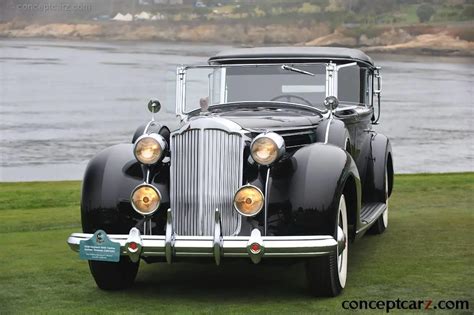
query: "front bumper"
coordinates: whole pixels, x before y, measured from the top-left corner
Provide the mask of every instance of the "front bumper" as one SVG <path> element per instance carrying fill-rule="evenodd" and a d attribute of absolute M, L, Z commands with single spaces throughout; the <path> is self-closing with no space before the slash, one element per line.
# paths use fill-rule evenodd
<path fill-rule="evenodd" d="M 264 257 L 272 258 L 281 257 L 312 257 L 328 255 L 338 250 L 345 245 L 345 240 L 337 240 L 331 236 L 261 236 L 259 229 L 254 229 L 250 236 L 221 236 L 219 212 L 216 210 L 215 236 L 184 236 L 174 234 L 172 230 L 172 221 L 171 210 L 168 210 L 168 216 L 166 228 L 166 235 L 141 235 L 138 229 L 132 228 L 129 234 L 114 234 L 108 235 L 110 240 L 120 244 L 121 256 L 129 256 L 132 261 L 138 261 L 140 257 L 166 257 L 167 262 L 171 263 L 174 257 L 214 257 L 216 264 L 220 263 L 221 257 L 249 257 L 254 263 L 258 263 Z M 79 252 L 80 242 L 90 239 L 94 234 L 78 233 L 73 233 L 67 241 L 72 250 Z"/>

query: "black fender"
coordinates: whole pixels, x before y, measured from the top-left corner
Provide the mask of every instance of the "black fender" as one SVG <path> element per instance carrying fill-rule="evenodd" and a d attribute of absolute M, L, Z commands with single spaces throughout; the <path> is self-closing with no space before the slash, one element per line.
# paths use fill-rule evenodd
<path fill-rule="evenodd" d="M 327 142 L 345 150 L 350 153 L 352 152 L 352 146 L 354 143 L 350 137 L 350 134 L 348 130 L 343 121 L 336 118 L 330 119 L 328 118 L 320 123 L 316 131 L 317 142 L 322 142 L 323 144 L 326 140 L 326 135 L 328 124 L 330 124 Z"/>
<path fill-rule="evenodd" d="M 318 143 L 314 143 L 298 150 L 289 158 L 271 169 L 268 196 L 268 227 L 269 235 L 335 235 L 336 219 L 339 200 L 342 193 L 347 194 L 346 199 L 351 224 L 355 224 L 360 212 L 361 196 L 361 190 L 359 174 L 355 163 L 351 156 L 344 150 L 334 145 Z"/>
<path fill-rule="evenodd" d="M 393 158 L 391 145 L 389 140 L 384 134 L 373 134 L 371 141 L 371 149 L 369 163 L 369 168 L 372 179 L 373 186 L 371 188 L 370 201 L 385 201 L 385 168 L 387 168 L 389 195 L 391 195 L 394 181 Z"/>
<path fill-rule="evenodd" d="M 135 226 L 142 228 L 143 216 L 134 211 L 130 202 L 131 193 L 136 186 L 143 183 L 143 175 L 141 166 L 133 156 L 133 144 L 118 144 L 102 151 L 90 161 L 86 169 L 82 187 L 81 206 L 81 212 L 82 228 L 85 233 L 93 233 L 98 229 L 102 229 L 109 233 L 128 234 L 129 230 Z M 163 234 L 166 210 L 169 206 L 169 176 L 169 172 L 164 167 L 156 172 L 166 176 L 154 176 L 152 183 L 161 193 L 162 199 L 160 207 L 152 217 L 153 232 L 157 234 Z"/>
<path fill-rule="evenodd" d="M 162 135 L 169 144 L 170 138 L 170 131 L 168 127 L 164 126 L 159 123 L 155 121 L 150 121 L 150 122 L 140 125 L 136 130 L 132 138 L 132 143 L 136 143 L 134 142 L 141 136 L 146 133 L 148 134 L 153 133 L 158 133 Z"/>

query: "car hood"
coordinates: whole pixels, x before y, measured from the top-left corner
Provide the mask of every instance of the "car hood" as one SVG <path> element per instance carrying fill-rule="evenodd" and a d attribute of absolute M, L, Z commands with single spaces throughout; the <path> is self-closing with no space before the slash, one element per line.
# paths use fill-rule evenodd
<path fill-rule="evenodd" d="M 213 117 L 217 116 L 232 121 L 245 129 L 252 131 L 267 131 L 274 130 L 295 129 L 313 126 L 317 125 L 321 119 L 321 115 L 302 110 L 274 109 L 240 109 L 238 110 L 229 110 L 224 112 L 207 114 L 206 117 Z"/>

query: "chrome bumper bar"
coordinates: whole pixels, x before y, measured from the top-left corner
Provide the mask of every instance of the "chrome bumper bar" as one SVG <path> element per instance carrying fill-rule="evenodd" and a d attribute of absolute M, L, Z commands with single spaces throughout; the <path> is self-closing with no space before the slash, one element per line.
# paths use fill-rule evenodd
<path fill-rule="evenodd" d="M 111 241 L 120 244 L 121 254 L 129 256 L 132 261 L 138 261 L 140 257 L 165 257 L 168 263 L 172 262 L 173 257 L 214 257 L 216 264 L 220 263 L 221 257 L 249 257 L 254 263 L 258 263 L 264 257 L 311 257 L 327 255 L 334 252 L 338 249 L 338 242 L 333 236 L 261 236 L 259 229 L 254 229 L 250 236 L 221 236 L 219 212 L 216 208 L 215 236 L 184 236 L 174 234 L 172 230 L 172 218 L 171 213 L 169 209 L 165 235 L 141 235 L 137 228 L 132 228 L 129 234 L 112 234 L 108 236 Z M 80 242 L 91 238 L 94 234 L 78 233 L 73 233 L 67 241 L 72 250 L 79 252 Z M 345 241 L 341 241 L 339 245 L 345 245 Z"/>

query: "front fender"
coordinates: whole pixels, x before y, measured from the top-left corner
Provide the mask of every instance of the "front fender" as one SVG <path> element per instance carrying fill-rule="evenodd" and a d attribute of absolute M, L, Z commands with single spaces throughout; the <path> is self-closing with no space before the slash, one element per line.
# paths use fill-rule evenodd
<path fill-rule="evenodd" d="M 102 229 L 109 233 L 128 233 L 130 229 L 143 221 L 143 217 L 134 211 L 131 205 L 130 200 L 131 193 L 135 187 L 143 182 L 143 177 L 142 170 L 140 166 L 133 155 L 133 144 L 120 144 L 105 149 L 92 159 L 87 166 L 83 182 L 81 202 L 81 212 L 82 228 L 85 233 L 93 233 L 98 229 Z M 166 181 L 166 177 L 163 177 L 164 182 L 153 182 L 152 184 L 159 189 L 162 195 L 162 201 L 159 209 L 153 217 L 155 228 L 160 229 L 164 224 L 164 220 L 159 220 L 161 212 L 164 216 L 165 211 L 169 205 L 169 200 L 168 187 Z"/>
<path fill-rule="evenodd" d="M 283 162 L 271 171 L 269 187 L 268 226 L 269 232 L 275 235 L 335 235 L 336 213 L 340 196 L 345 188 L 346 183 L 351 183 L 354 196 L 350 196 L 354 203 L 348 206 L 354 215 L 359 213 L 360 209 L 361 191 L 359 174 L 355 163 L 350 155 L 339 147 L 328 144 L 316 143 L 304 147 L 295 152 L 292 157 Z"/>
<path fill-rule="evenodd" d="M 340 120 L 336 118 L 332 119 L 327 119 L 321 122 L 316 131 L 317 142 L 325 142 L 327 139 L 327 143 L 332 144 L 340 148 L 348 151 L 352 151 L 352 144 L 355 142 L 350 138 L 350 134 L 345 124 Z M 329 132 L 327 133 L 328 124 L 329 126 Z M 326 133 L 328 137 L 326 140 Z"/>

